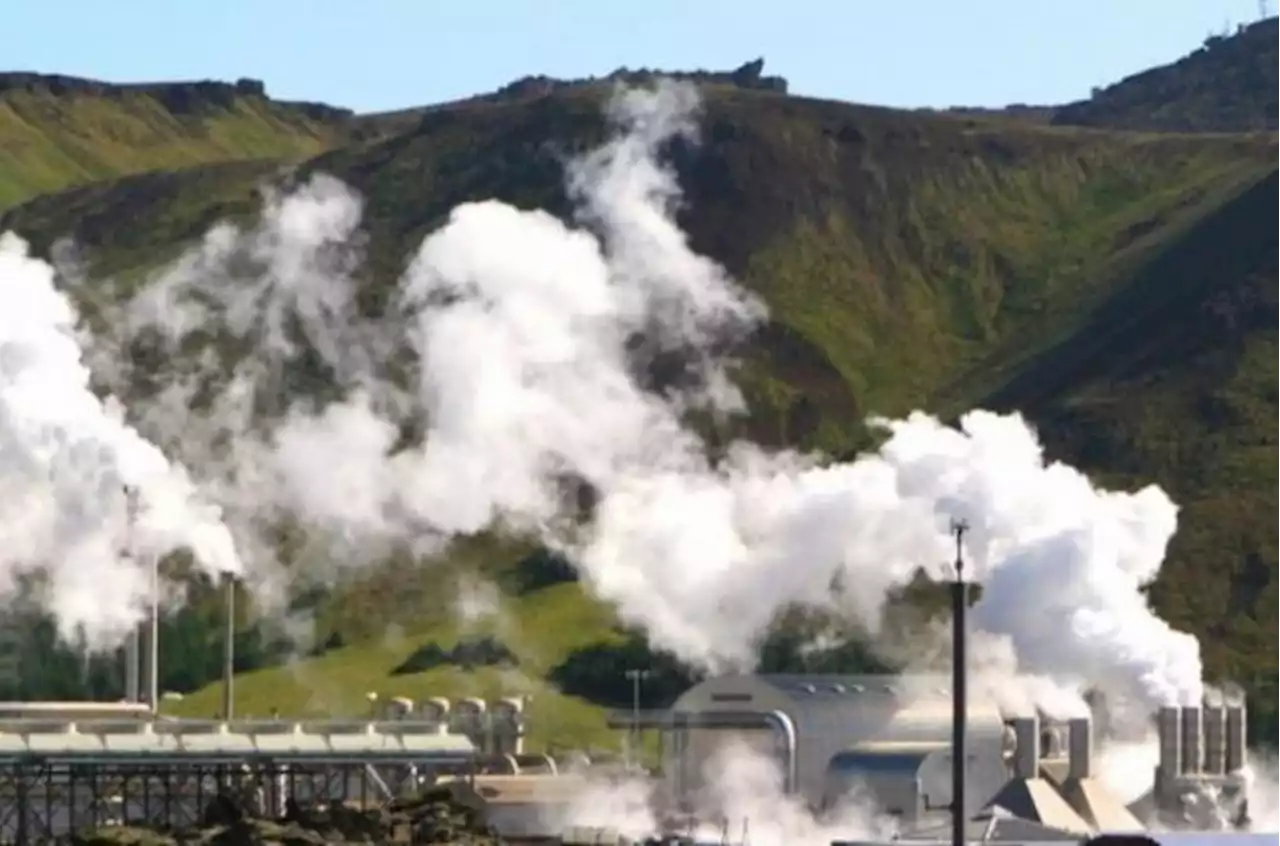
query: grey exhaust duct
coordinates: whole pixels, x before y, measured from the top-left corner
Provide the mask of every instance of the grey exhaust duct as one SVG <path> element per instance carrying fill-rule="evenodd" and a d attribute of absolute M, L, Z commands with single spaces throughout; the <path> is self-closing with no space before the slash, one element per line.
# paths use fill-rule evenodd
<path fill-rule="evenodd" d="M 1200 774 L 1202 766 L 1202 735 L 1201 708 L 1188 706 L 1181 709 L 1181 773 L 1189 775 Z"/>
<path fill-rule="evenodd" d="M 1182 773 L 1181 755 L 1182 749 L 1180 717 L 1180 709 L 1173 706 L 1165 706 L 1159 710 L 1157 718 L 1159 753 L 1159 770 L 1165 778 L 1174 778 Z"/>
<path fill-rule="evenodd" d="M 1223 775 L 1227 772 L 1226 765 L 1226 709 L 1220 705 L 1206 705 L 1203 711 L 1203 772 L 1209 775 Z"/>
<path fill-rule="evenodd" d="M 1226 707 L 1225 747 L 1224 754 L 1224 769 L 1226 773 L 1234 773 L 1242 771 L 1245 766 L 1247 735 L 1247 718 L 1246 707 L 1243 703 Z"/>
<path fill-rule="evenodd" d="M 1090 718 L 1075 718 L 1068 721 L 1068 778 L 1082 780 L 1092 778 L 1092 726 Z"/>
<path fill-rule="evenodd" d="M 1040 744 L 1038 720 L 1034 717 L 1012 719 L 1011 724 L 1014 732 L 1015 742 L 1013 760 L 1013 773 L 1015 778 L 1026 779 L 1034 779 L 1039 777 L 1040 761 Z"/>

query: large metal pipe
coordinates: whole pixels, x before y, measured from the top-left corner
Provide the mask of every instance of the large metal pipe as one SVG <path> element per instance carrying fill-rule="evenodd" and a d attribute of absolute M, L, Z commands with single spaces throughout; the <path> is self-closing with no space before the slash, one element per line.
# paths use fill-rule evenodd
<path fill-rule="evenodd" d="M 1180 720 L 1180 709 L 1175 706 L 1165 706 L 1160 708 L 1157 717 L 1159 752 L 1159 770 L 1167 777 L 1175 777 L 1182 773 L 1181 754 L 1182 750 Z"/>
<path fill-rule="evenodd" d="M 1226 711 L 1226 729 L 1225 770 L 1228 774 L 1244 770 L 1247 740 L 1247 721 L 1246 706 L 1242 704 L 1227 706 Z"/>
<path fill-rule="evenodd" d="M 614 729 L 658 729 L 668 731 L 687 729 L 773 730 L 783 737 L 786 749 L 786 770 L 784 774 L 784 791 L 792 795 L 798 788 L 797 734 L 794 722 L 784 711 L 775 710 L 765 712 L 743 711 L 717 711 L 695 712 L 673 711 L 643 712 L 613 712 L 607 719 L 607 726 Z"/>
<path fill-rule="evenodd" d="M 1068 761 L 1069 777 L 1078 780 L 1092 778 L 1092 724 L 1090 719 L 1086 717 L 1069 719 L 1068 726 Z"/>
<path fill-rule="evenodd" d="M 1215 775 L 1225 774 L 1226 746 L 1226 713 L 1223 705 L 1205 705 L 1203 712 L 1203 769 L 1206 774 Z"/>
<path fill-rule="evenodd" d="M 1181 771 L 1185 774 L 1196 774 L 1201 771 L 1202 761 L 1202 739 L 1201 708 L 1192 706 L 1183 708 L 1181 714 Z"/>

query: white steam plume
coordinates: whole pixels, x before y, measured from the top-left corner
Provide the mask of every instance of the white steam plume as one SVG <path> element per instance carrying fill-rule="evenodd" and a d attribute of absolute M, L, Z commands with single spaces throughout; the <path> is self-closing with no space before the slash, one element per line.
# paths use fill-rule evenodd
<path fill-rule="evenodd" d="M 696 842 L 754 843 L 763 846 L 823 846 L 843 839 L 887 839 L 895 832 L 891 819 L 880 813 L 871 797 L 854 790 L 838 805 L 817 818 L 798 796 L 785 794 L 783 777 L 774 760 L 737 738 L 724 743 L 702 765 L 704 788 L 695 799 L 698 822 L 692 830 L 672 832 L 683 836 L 691 834 Z M 603 829 L 634 840 L 650 836 L 660 828 L 661 788 L 643 777 L 605 778 L 588 776 L 573 802 L 546 820 L 555 829 L 564 833 L 571 829 Z M 707 824 L 707 820 L 719 820 L 719 824 Z"/>
<path fill-rule="evenodd" d="M 583 228 L 495 201 L 464 204 L 420 246 L 401 284 L 399 313 L 374 321 L 355 314 L 353 251 L 358 252 L 353 197 L 331 180 L 316 179 L 299 194 L 273 199 L 256 231 L 221 230 L 166 279 L 181 290 L 153 298 L 150 322 L 170 326 L 175 345 L 197 324 L 257 344 L 280 369 L 293 363 L 285 331 L 293 320 L 350 395 L 342 403 L 297 404 L 272 422 L 251 418 L 245 397 L 272 383 L 269 368 L 243 367 L 202 418 L 208 438 L 177 428 L 208 453 L 202 476 L 229 510 L 239 539 L 264 568 L 270 546 L 253 546 L 251 528 L 265 514 L 300 520 L 345 549 L 381 551 L 398 540 L 433 541 L 494 528 L 532 533 L 568 553 L 590 586 L 658 644 L 709 668 L 750 665 L 755 644 L 783 607 L 794 602 L 837 609 L 875 632 L 887 593 L 922 568 L 942 578 L 952 553 L 948 525 L 957 516 L 969 521 L 968 556 L 986 591 L 973 614 L 979 628 L 1008 644 L 1020 672 L 1048 679 L 1059 692 L 1102 683 L 1158 705 L 1200 700 L 1199 645 L 1156 618 L 1140 590 L 1157 572 L 1176 523 L 1176 507 L 1155 487 L 1133 494 L 1102 491 L 1075 469 L 1045 460 L 1035 434 L 1019 416 L 972 411 L 953 429 L 924 414 L 877 423 L 886 438 L 879 450 L 844 465 L 740 443 L 716 461 L 680 415 L 693 402 L 728 413 L 740 406 L 727 363 L 713 353 L 721 340 L 743 335 L 764 316 L 762 306 L 692 248 L 674 218 L 680 192 L 673 172 L 659 160 L 665 144 L 692 131 L 693 89 L 664 83 L 652 91 L 625 93 L 612 107 L 618 137 L 570 168 L 569 185 Z M 689 362 L 690 383 L 660 394 L 635 372 L 635 339 L 640 334 Z M 380 364 L 403 338 L 416 351 L 417 367 L 406 393 L 395 387 Z M 394 451 L 409 423 L 426 417 L 422 443 Z M 579 482 L 596 494 L 593 518 L 580 521 Z M 261 296 L 283 305 L 251 311 L 228 305 Z M 206 303 L 195 319 L 184 305 L 192 299 Z M 235 284 L 246 263 L 255 282 Z M 239 316 L 266 313 L 265 327 Z"/>
<path fill-rule="evenodd" d="M 234 546 L 216 508 L 202 501 L 183 468 L 169 462 L 159 449 L 124 422 L 120 404 L 94 395 L 76 338 L 77 312 L 65 296 L 55 288 L 53 267 L 28 255 L 27 245 L 14 234 L 0 234 L 0 458 L 0 591 L 9 594 L 20 588 L 22 575 L 36 576 L 40 598 L 53 613 L 63 636 L 99 645 L 112 644 L 143 617 L 150 583 L 146 562 L 179 549 L 190 549 L 198 565 L 210 574 L 241 569 Z M 125 487 L 135 492 L 137 509 L 131 523 Z"/>

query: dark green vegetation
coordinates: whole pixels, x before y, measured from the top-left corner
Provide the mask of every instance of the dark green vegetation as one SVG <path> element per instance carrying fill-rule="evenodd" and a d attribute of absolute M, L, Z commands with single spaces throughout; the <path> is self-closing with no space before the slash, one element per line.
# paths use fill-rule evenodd
<path fill-rule="evenodd" d="M 683 220 L 696 248 L 718 259 L 770 304 L 772 321 L 747 347 L 742 375 L 754 412 L 739 428 L 760 441 L 847 454 L 868 443 L 861 417 L 925 407 L 948 416 L 978 405 L 1023 409 L 1042 431 L 1052 454 L 1080 464 L 1110 485 L 1161 484 L 1182 504 L 1181 527 L 1151 599 L 1167 620 L 1200 636 L 1212 676 L 1244 681 L 1254 695 L 1254 726 L 1274 739 L 1277 659 L 1277 302 L 1276 138 L 1272 135 L 1145 134 L 1073 127 L 998 115 L 920 114 L 796 98 L 746 85 L 708 85 L 700 146 L 672 149 L 689 201 Z M 534 723 L 543 739 L 602 739 L 599 707 L 629 701 L 623 668 L 656 663 L 660 673 L 646 687 L 646 700 L 671 695 L 685 682 L 681 669 L 617 627 L 610 611 L 587 597 L 562 561 L 517 543 L 477 538 L 429 568 L 399 565 L 368 574 L 315 604 L 317 655 L 285 667 L 281 647 L 264 634 L 246 634 L 238 701 L 245 712 L 360 709 L 367 691 L 420 696 L 536 692 Z M 300 168 L 334 174 L 366 195 L 371 299 L 397 276 L 407 253 L 461 201 L 489 197 L 565 213 L 561 161 L 605 136 L 599 107 L 606 85 L 556 86 L 542 96 L 485 98 L 399 117 L 388 137 L 335 145 Z M 73 233 L 99 273 L 129 273 L 172 255 L 216 219 L 254 214 L 257 185 L 279 171 L 280 160 L 221 163 L 96 183 L 18 205 L 0 219 L 44 249 Z M 220 635 L 207 602 L 168 624 L 181 632 L 162 658 L 166 688 L 191 690 L 215 677 Z M 1210 49 L 1228 58 L 1213 104 L 1189 86 L 1188 114 L 1226 115 L 1254 94 L 1250 73 L 1261 49 L 1251 29 Z M 873 660 L 854 644 L 824 656 L 803 655 L 792 626 L 763 648 L 768 667 L 864 668 Z M 456 586 L 478 576 L 496 583 L 502 613 L 461 622 L 451 606 Z M 1155 126 L 1177 105 L 1134 95 L 1114 122 L 1131 127 L 1145 108 Z M 27 681 L 26 693 L 85 691 L 69 671 Z M 182 704 L 186 711 L 209 714 L 217 707 L 217 689 L 205 688 Z M 28 662 L 53 667 L 48 646 L 31 645 Z M 1276 126 L 1273 84 L 1265 125 Z M 1222 128 L 1198 118 L 1182 128 Z M 1159 73 L 1206 61 L 1197 55 Z M 1110 126 L 1101 111 L 1085 122 Z"/>

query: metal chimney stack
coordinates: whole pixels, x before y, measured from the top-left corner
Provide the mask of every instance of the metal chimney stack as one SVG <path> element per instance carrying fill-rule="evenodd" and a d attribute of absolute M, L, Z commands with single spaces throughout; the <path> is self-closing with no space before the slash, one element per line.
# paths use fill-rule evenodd
<path fill-rule="evenodd" d="M 1222 705 L 1205 705 L 1203 712 L 1203 770 L 1208 775 L 1222 775 L 1226 773 L 1226 711 Z"/>
<path fill-rule="evenodd" d="M 1180 721 L 1180 709 L 1173 706 L 1160 707 L 1157 718 L 1159 751 L 1159 770 L 1167 778 L 1176 777 L 1182 773 L 1181 756 L 1182 749 Z"/>
<path fill-rule="evenodd" d="M 1181 712 L 1181 733 L 1182 737 L 1181 764 L 1181 772 L 1188 775 L 1192 775 L 1201 773 L 1203 748 L 1202 734 L 1201 711 L 1200 707 L 1184 707 Z"/>
<path fill-rule="evenodd" d="M 1069 778 L 1084 780 L 1092 777 L 1092 724 L 1090 718 L 1074 718 L 1068 721 L 1068 756 Z"/>
<path fill-rule="evenodd" d="M 1244 770 L 1247 739 L 1247 719 L 1246 706 L 1241 704 L 1227 706 L 1225 710 L 1225 734 L 1224 769 L 1226 773 L 1234 773 Z"/>

